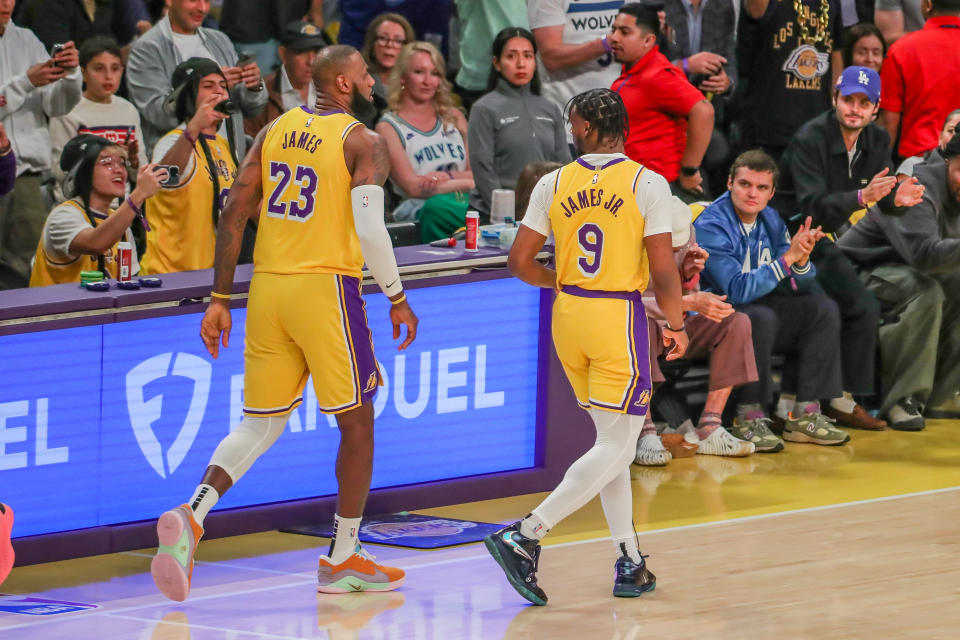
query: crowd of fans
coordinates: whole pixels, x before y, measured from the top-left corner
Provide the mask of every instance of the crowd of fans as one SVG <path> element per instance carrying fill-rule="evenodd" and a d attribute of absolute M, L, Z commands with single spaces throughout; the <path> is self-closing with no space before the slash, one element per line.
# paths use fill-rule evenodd
<path fill-rule="evenodd" d="M 850 439 L 836 424 L 866 429 L 923 429 L 925 416 L 960 416 L 960 138 L 960 0 L 648 0 L 625 3 L 602 0 L 326 0 L 0 0 L 0 289 L 77 281 L 86 268 L 114 273 L 116 243 L 131 241 L 141 273 L 163 273 L 212 267 L 216 224 L 239 164 L 252 140 L 277 114 L 315 102 L 310 70 L 317 51 L 336 41 L 361 49 L 375 84 L 372 104 L 358 98 L 355 115 L 385 138 L 391 161 L 389 222 L 413 223 L 423 243 L 446 237 L 462 226 L 468 208 L 488 218 L 495 189 L 515 189 L 518 220 L 537 178 L 577 156 L 565 123 L 565 106 L 576 93 L 603 86 L 621 95 L 629 117 L 626 154 L 666 178 L 683 211 L 676 226 L 677 263 L 685 284 L 692 358 L 711 358 L 708 402 L 696 425 L 684 423 L 707 452 L 730 455 L 783 449 L 782 439 L 831 445 Z M 770 374 L 782 353 L 782 394 L 774 401 Z M 250 227 L 242 258 L 251 259 L 256 229 Z M 651 339 L 660 344 L 657 322 L 651 322 Z M 650 454 L 648 464 L 663 464 L 666 456 Z"/>

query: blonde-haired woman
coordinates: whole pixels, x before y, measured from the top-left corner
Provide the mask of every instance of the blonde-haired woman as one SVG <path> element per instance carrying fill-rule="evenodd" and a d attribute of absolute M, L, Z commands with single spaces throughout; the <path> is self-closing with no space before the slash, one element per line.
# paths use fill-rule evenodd
<path fill-rule="evenodd" d="M 391 180 L 396 190 L 404 200 L 393 213 L 396 220 L 419 220 L 421 224 L 421 241 L 426 242 L 446 237 L 464 224 L 469 192 L 474 186 L 467 150 L 467 122 L 462 112 L 454 106 L 450 93 L 450 86 L 445 77 L 445 67 L 439 51 L 430 43 L 417 41 L 408 44 L 403 48 L 391 74 L 387 96 L 388 108 L 375 129 L 386 140 L 391 162 Z"/>

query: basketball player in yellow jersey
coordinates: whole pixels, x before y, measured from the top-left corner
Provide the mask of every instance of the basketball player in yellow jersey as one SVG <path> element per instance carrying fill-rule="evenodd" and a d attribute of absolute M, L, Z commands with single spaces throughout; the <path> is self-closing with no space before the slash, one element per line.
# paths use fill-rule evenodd
<path fill-rule="evenodd" d="M 390 314 L 395 340 L 406 325 L 406 337 L 398 348 L 405 349 L 416 337 L 417 319 L 406 301 L 384 219 L 382 186 L 390 171 L 385 142 L 349 115 L 356 106 L 372 99 L 373 81 L 359 52 L 345 45 L 322 49 L 313 66 L 313 79 L 318 95 L 315 109 L 297 108 L 277 118 L 260 133 L 242 165 L 218 227 L 212 300 L 201 323 L 201 336 L 213 358 L 218 356 L 219 342 L 227 348 L 231 326 L 229 299 L 237 260 L 247 219 L 260 216 L 247 314 L 245 357 L 244 417 L 238 427 L 221 442 L 190 502 L 163 514 L 158 523 L 159 550 L 150 567 L 159 590 L 173 600 L 184 600 L 189 592 L 194 553 L 207 512 L 284 430 L 290 411 L 300 404 L 307 377 L 312 374 L 320 410 L 335 415 L 342 436 L 336 463 L 338 490 L 335 532 L 328 555 L 319 557 L 318 590 L 330 593 L 392 590 L 403 584 L 404 572 L 378 564 L 359 546 L 358 533 L 371 478 L 373 453 L 373 397 L 381 381 L 359 287 L 363 263 L 392 303 Z"/>
<path fill-rule="evenodd" d="M 651 396 L 647 322 L 640 294 L 651 278 L 658 302 L 668 320 L 664 341 L 674 343 L 667 359 L 675 359 L 683 355 L 688 342 L 683 326 L 680 279 L 672 254 L 672 197 L 665 178 L 628 159 L 623 152 L 628 118 L 620 95 L 607 89 L 597 89 L 575 96 L 570 102 L 569 121 L 574 141 L 584 156 L 544 177 L 536 184 L 508 260 L 511 273 L 531 285 L 558 290 L 553 310 L 552 330 L 556 350 L 581 407 L 589 411 L 598 431 L 595 445 L 570 466 L 560 484 L 529 516 L 485 538 L 485 545 L 518 593 L 534 604 L 546 605 L 547 597 L 536 578 L 541 539 L 559 522 L 599 494 L 617 554 L 614 596 L 635 597 L 655 587 L 655 576 L 646 568 L 632 522 L 632 495 L 629 471 Z M 556 270 L 546 268 L 534 259 L 552 230 L 556 241 Z"/>

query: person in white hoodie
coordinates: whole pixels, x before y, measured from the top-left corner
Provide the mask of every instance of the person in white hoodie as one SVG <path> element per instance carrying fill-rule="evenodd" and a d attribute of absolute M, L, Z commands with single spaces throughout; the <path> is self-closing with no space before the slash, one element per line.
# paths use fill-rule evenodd
<path fill-rule="evenodd" d="M 30 261 L 33 256 L 49 209 L 41 196 L 41 186 L 44 175 L 51 168 L 51 147 L 48 129 L 48 118 L 68 113 L 81 98 L 81 75 L 78 69 L 78 51 L 72 42 L 63 43 L 63 48 L 51 56 L 33 32 L 15 25 L 10 20 L 16 0 L 0 0 L 0 122 L 5 127 L 17 160 L 17 178 L 13 192 L 0 198 L 0 268 L 14 275 L 21 286 L 26 286 L 30 273 Z"/>

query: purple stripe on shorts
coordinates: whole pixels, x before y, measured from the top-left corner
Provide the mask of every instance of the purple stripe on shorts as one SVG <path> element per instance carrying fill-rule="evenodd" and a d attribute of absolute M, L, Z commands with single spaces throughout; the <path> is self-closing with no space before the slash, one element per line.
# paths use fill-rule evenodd
<path fill-rule="evenodd" d="M 639 291 L 628 292 L 618 291 L 592 290 L 570 285 L 563 285 L 560 291 L 571 295 L 588 298 L 607 298 L 627 300 L 642 304 L 642 293 Z"/>
<path fill-rule="evenodd" d="M 633 317 L 632 334 L 634 347 L 633 352 L 633 364 L 635 368 L 635 377 L 633 390 L 627 401 L 625 412 L 632 415 L 645 415 L 649 407 L 652 387 L 649 357 L 649 342 L 648 321 L 642 300 L 632 302 Z"/>
<path fill-rule="evenodd" d="M 361 295 L 359 278 L 347 276 L 338 276 L 341 282 L 345 312 L 353 345 L 353 361 L 358 373 L 358 383 L 361 403 L 368 402 L 376 395 L 380 381 L 380 374 L 375 357 L 372 339 L 372 334 L 368 326 L 365 310 L 365 304 Z"/>

